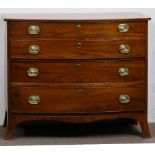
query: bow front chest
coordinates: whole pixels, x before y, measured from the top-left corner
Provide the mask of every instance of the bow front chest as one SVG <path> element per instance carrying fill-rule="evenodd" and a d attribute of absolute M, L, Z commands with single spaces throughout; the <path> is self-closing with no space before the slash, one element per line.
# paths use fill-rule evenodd
<path fill-rule="evenodd" d="M 6 15 L 5 20 L 7 23 L 7 36 L 8 58 L 8 125 L 5 137 L 7 139 L 12 139 L 13 132 L 18 124 L 25 121 L 38 120 L 54 120 L 67 122 L 80 123 L 90 122 L 107 119 L 127 118 L 136 120 L 140 126 L 144 137 L 150 137 L 150 134 L 147 121 L 147 42 L 148 22 L 149 18 L 141 14 L 127 13 L 87 14 L 62 14 L 40 15 L 18 15 Z"/>

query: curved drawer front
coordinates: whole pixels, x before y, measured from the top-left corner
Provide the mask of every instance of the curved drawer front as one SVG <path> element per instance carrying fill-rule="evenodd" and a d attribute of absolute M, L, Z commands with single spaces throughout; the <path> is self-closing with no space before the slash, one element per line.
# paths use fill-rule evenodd
<path fill-rule="evenodd" d="M 21 59 L 19 58 L 30 59 L 77 59 L 84 58 L 89 59 L 114 58 L 126 58 L 141 57 L 145 57 L 146 45 L 145 46 L 146 40 L 142 36 L 141 40 L 140 38 L 136 38 L 130 39 L 126 38 L 122 39 L 123 38 L 118 38 L 113 40 L 99 39 L 83 39 L 79 40 L 61 39 L 21 39 L 10 39 L 10 53 L 11 53 L 10 57 L 12 58 L 16 58 Z M 38 50 L 38 52 L 34 51 L 32 48 L 36 48 L 35 50 Z"/>
<path fill-rule="evenodd" d="M 10 72 L 11 70 L 11 82 L 18 82 L 49 83 L 95 83 L 104 82 L 108 83 L 108 82 L 112 83 L 131 82 L 144 82 L 145 80 L 145 64 L 143 60 L 135 60 L 131 61 L 106 61 L 90 62 L 92 61 L 86 62 L 82 61 L 62 62 L 26 62 L 28 61 L 20 62 L 12 62 L 10 68 L 11 66 Z"/>
<path fill-rule="evenodd" d="M 115 22 L 111 21 L 103 22 L 82 22 L 78 21 L 74 22 L 50 22 L 32 21 L 24 22 L 20 21 L 16 22 L 12 21 L 9 26 L 9 36 L 17 37 L 19 36 L 24 37 L 22 36 L 29 37 L 73 37 L 77 36 L 86 37 L 109 36 L 124 35 L 133 36 L 137 35 L 146 34 L 147 22 L 143 21 L 134 22 L 124 21 Z M 123 27 L 124 24 L 128 26 Z M 121 28 L 123 29 L 121 31 L 120 27 Z"/>
<path fill-rule="evenodd" d="M 43 22 L 39 22 L 35 21 L 33 22 L 10 22 L 10 27 L 9 36 L 18 37 L 36 37 L 73 37 L 77 36 L 77 32 L 76 34 L 77 29 L 76 28 L 77 24 L 75 23 L 61 23 Z M 29 29 L 31 26 L 35 26 L 39 27 L 39 29 L 38 34 L 36 31 L 36 34 L 30 34 Z"/>
<path fill-rule="evenodd" d="M 133 86 L 129 87 L 119 87 L 89 88 L 77 89 L 73 88 L 67 89 L 53 89 L 49 87 L 17 87 L 11 88 L 11 111 L 17 112 L 34 113 L 39 113 L 43 112 L 52 113 L 95 113 L 110 112 L 137 111 L 141 111 L 146 108 L 146 104 L 145 87 L 141 86 Z"/>

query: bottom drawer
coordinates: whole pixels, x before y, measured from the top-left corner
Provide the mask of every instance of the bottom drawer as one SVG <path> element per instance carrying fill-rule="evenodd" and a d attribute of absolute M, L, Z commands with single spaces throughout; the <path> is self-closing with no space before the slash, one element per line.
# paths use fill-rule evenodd
<path fill-rule="evenodd" d="M 54 89 L 49 87 L 15 87 L 11 88 L 11 94 L 10 111 L 14 112 L 35 113 L 99 113 L 111 111 L 113 112 L 134 111 L 140 111 L 145 110 L 146 106 L 146 92 L 144 86 L 129 86 L 127 87 L 109 87 L 87 88 L 78 89 L 72 88 L 58 88 Z"/>

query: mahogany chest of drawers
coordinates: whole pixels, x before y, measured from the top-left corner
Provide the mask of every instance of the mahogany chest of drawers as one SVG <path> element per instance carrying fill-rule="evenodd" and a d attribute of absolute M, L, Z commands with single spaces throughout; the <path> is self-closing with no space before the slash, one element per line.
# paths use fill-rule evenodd
<path fill-rule="evenodd" d="M 5 137 L 7 139 L 12 139 L 13 132 L 18 124 L 25 121 L 38 120 L 53 120 L 78 123 L 81 122 L 90 122 L 108 119 L 128 118 L 136 120 L 140 126 L 144 137 L 150 137 L 150 134 L 147 119 L 147 48 L 148 18 L 140 14 L 129 13 L 113 14 L 56 14 L 35 18 L 30 18 L 17 16 L 18 18 L 13 17 L 5 18 L 7 22 L 8 72 L 8 125 Z"/>

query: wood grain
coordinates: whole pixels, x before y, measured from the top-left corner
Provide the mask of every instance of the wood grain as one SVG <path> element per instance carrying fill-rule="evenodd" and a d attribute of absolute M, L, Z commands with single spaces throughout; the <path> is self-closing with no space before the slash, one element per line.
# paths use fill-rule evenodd
<path fill-rule="evenodd" d="M 42 82 L 43 83 L 111 83 L 132 82 L 137 82 L 141 81 L 145 82 L 145 65 L 144 60 L 123 61 L 119 61 L 115 60 L 117 61 L 107 61 L 87 62 L 83 61 L 69 62 L 37 62 L 33 61 L 29 62 L 28 61 L 20 62 L 12 62 L 11 65 L 10 77 L 11 82 L 23 82 L 38 83 Z M 27 74 L 27 70 L 30 68 L 37 68 L 39 71 L 39 75 L 36 77 L 29 77 Z M 128 68 L 129 72 L 128 76 L 121 77 L 119 73 L 119 68 Z"/>
<path fill-rule="evenodd" d="M 115 36 L 117 35 L 126 36 L 145 35 L 146 33 L 146 21 L 132 22 L 128 21 L 124 22 L 127 23 L 129 26 L 130 27 L 128 32 L 127 33 L 123 33 L 119 32 L 117 28 L 119 24 L 122 24 L 122 22 L 112 22 L 114 21 L 97 23 L 96 22 L 90 23 L 81 23 L 77 21 L 78 22 L 69 22 L 63 23 L 65 22 L 60 23 L 54 22 L 44 22 L 40 21 L 18 22 L 11 21 L 9 22 L 10 26 L 9 36 L 16 37 L 69 37 L 67 38 L 74 37 L 79 37 L 77 36 L 86 37 L 96 37 L 111 36 Z M 40 33 L 37 35 L 30 35 L 28 32 L 28 27 L 32 25 L 36 25 L 40 27 Z M 81 27 L 80 31 L 78 30 L 77 29 L 77 25 L 81 25 Z"/>
<path fill-rule="evenodd" d="M 90 21 L 90 14 L 79 18 L 71 19 L 75 15 L 71 14 L 70 20 L 60 20 L 60 15 L 58 19 L 49 20 L 17 19 L 9 19 L 7 24 L 8 74 L 8 124 L 5 138 L 10 140 L 17 125 L 25 121 L 38 120 L 53 120 L 78 123 L 79 122 L 85 123 L 107 119 L 128 118 L 136 120 L 139 124 L 142 130 L 142 136 L 146 138 L 151 137 L 147 120 L 147 70 L 148 40 L 147 36 L 148 32 L 148 22 L 149 18 L 140 15 L 138 19 L 136 15 L 132 18 L 130 14 L 124 14 L 117 18 L 119 14 L 115 15 L 109 15 L 105 18 L 101 18 L 104 14 L 94 15 Z M 31 44 L 36 44 L 40 46 L 40 53 L 37 55 L 31 55 L 27 52 L 28 48 Z M 27 69 L 31 67 L 35 67 L 39 69 L 39 77 L 27 77 Z M 28 27 L 31 25 L 38 25 L 40 28 L 40 33 L 37 35 L 28 35 Z M 39 105 L 33 105 L 29 104 L 28 99 L 30 95 L 39 95 L 41 99 Z M 127 54 L 120 54 L 118 50 L 120 44 L 128 44 L 132 50 Z M 121 94 L 128 94 L 132 100 L 127 104 L 121 104 L 118 99 Z M 117 26 L 126 22 L 129 26 L 129 31 L 125 33 L 118 32 Z M 129 75 L 125 77 L 120 77 L 117 70 L 121 67 L 127 67 L 129 70 Z M 80 41 L 82 47 L 78 48 L 77 45 Z M 82 25 L 79 31 L 77 25 Z M 92 19 L 96 16 L 96 20 Z"/>
<path fill-rule="evenodd" d="M 45 112 L 52 113 L 95 113 L 112 112 L 139 111 L 144 111 L 146 107 L 145 88 L 146 87 L 140 86 L 135 87 L 131 86 L 133 87 L 115 87 L 93 88 L 89 88 L 69 89 L 53 89 L 49 87 L 20 87 L 12 88 L 11 91 L 11 98 L 12 102 L 10 110 L 14 112 L 27 113 L 47 113 Z M 33 105 L 29 104 L 28 99 L 30 95 L 35 95 L 40 96 L 40 103 L 37 105 Z M 123 94 L 128 94 L 131 98 L 131 102 L 127 104 L 123 104 L 119 103 L 119 96 Z M 81 93 L 79 92 L 82 91 Z"/>
<path fill-rule="evenodd" d="M 142 131 L 142 136 L 145 138 L 150 138 L 151 136 L 149 129 L 149 127 L 147 121 L 147 113 L 145 112 L 127 112 L 123 113 L 111 113 L 101 114 L 81 115 L 74 115 L 76 116 L 70 115 L 57 115 L 59 116 L 53 115 L 49 115 L 47 116 L 43 115 L 39 115 L 21 114 L 23 115 L 9 113 L 9 122 L 7 130 L 5 135 L 5 139 L 7 140 L 11 140 L 13 137 L 14 132 L 17 125 L 23 122 L 33 121 L 38 120 L 55 121 L 56 120 L 62 122 L 68 122 L 81 123 L 81 122 L 85 123 L 98 121 L 111 119 L 128 118 L 138 122 Z"/>
<path fill-rule="evenodd" d="M 102 38 L 98 39 L 86 38 L 58 39 L 54 39 L 50 38 L 50 39 L 45 38 L 29 39 L 10 39 L 10 46 L 11 58 L 16 59 L 82 59 L 86 58 L 87 59 L 91 59 L 122 58 L 127 58 L 144 57 L 145 55 L 146 47 L 145 43 L 146 41 L 145 37 L 132 37 L 134 38 L 126 37 L 114 37 L 112 38 Z M 31 54 L 27 51 L 30 45 L 38 45 L 40 49 L 40 53 L 36 55 Z M 121 44 L 127 44 L 130 48 L 130 52 L 126 54 L 124 54 L 120 53 L 119 48 Z M 78 43 L 81 43 L 81 47 L 79 49 L 78 47 Z"/>

